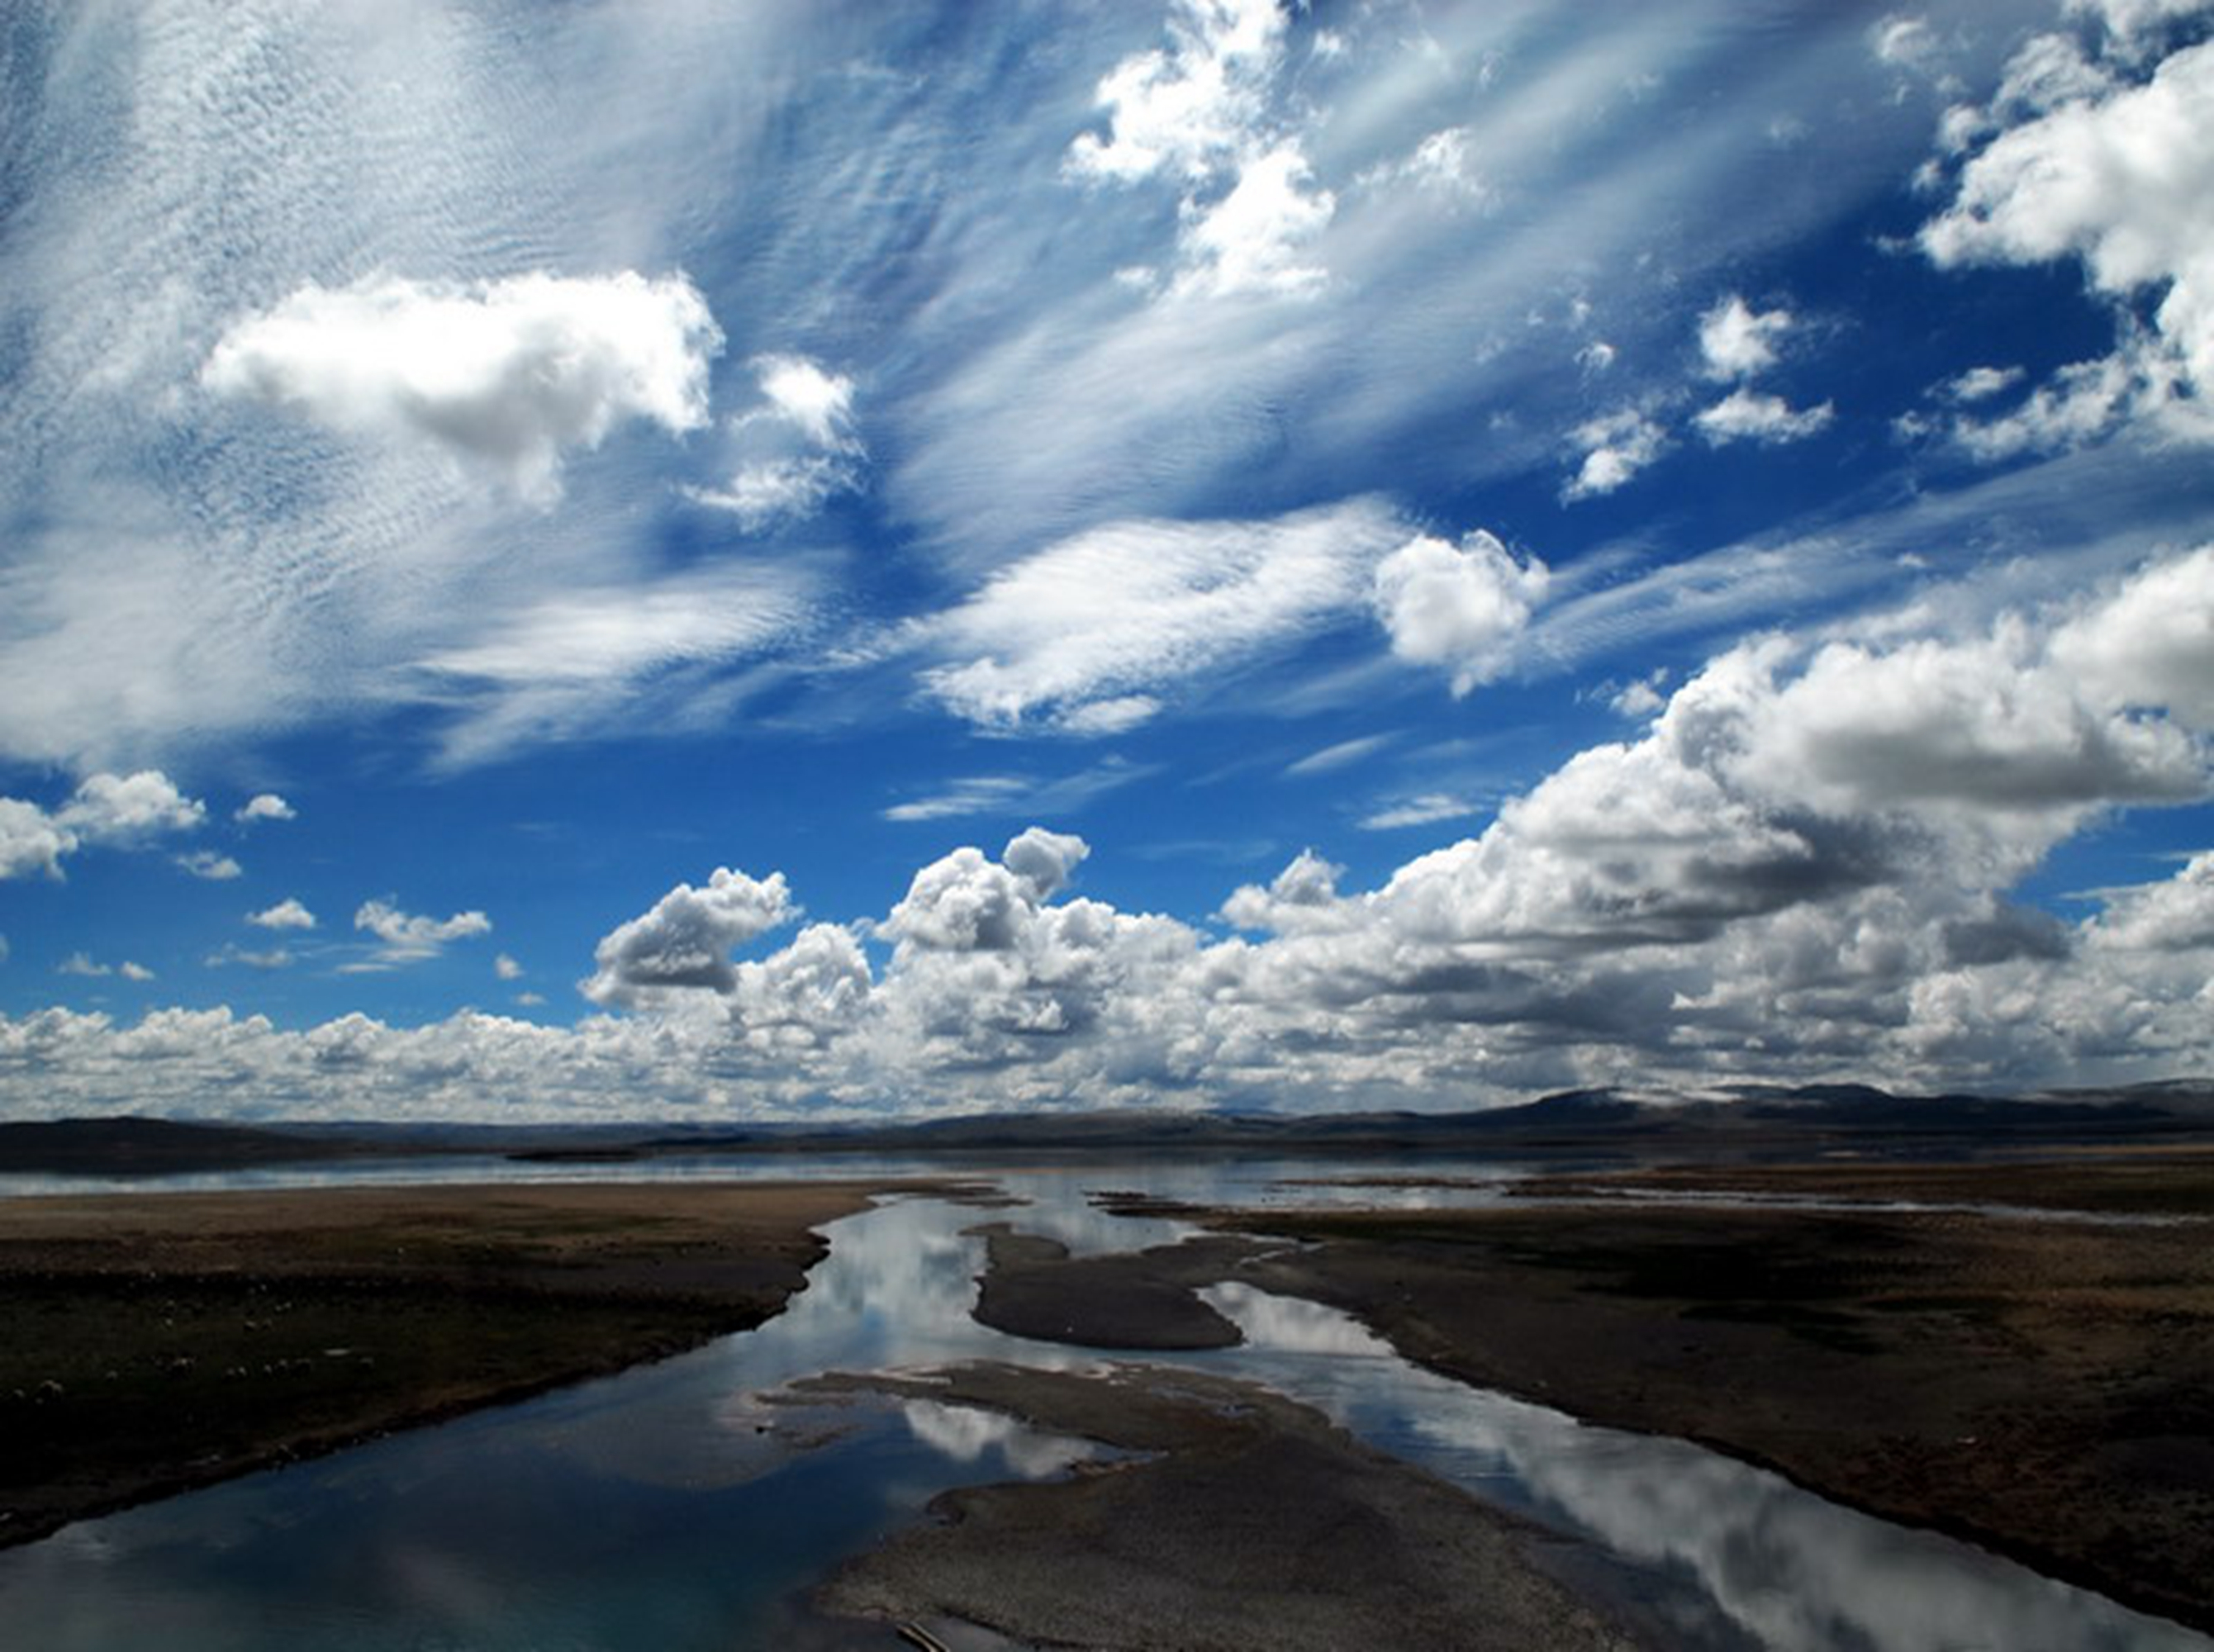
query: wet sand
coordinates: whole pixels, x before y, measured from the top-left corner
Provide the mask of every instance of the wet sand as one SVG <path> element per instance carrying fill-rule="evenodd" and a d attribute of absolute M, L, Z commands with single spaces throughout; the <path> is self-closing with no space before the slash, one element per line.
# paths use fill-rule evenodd
<path fill-rule="evenodd" d="M 816 1380 L 802 1391 L 868 1391 L 993 1409 L 1130 1453 L 1059 1481 L 956 1490 L 933 1500 L 932 1515 L 841 1569 L 817 1597 L 835 1614 L 933 1624 L 951 1641 L 947 1618 L 1034 1643 L 1146 1652 L 1342 1652 L 1347 1648 L 1451 1647 L 1481 1652 L 1589 1652 L 1634 1645 L 1544 1572 L 1542 1552 L 1554 1539 L 1409 1465 L 1365 1447 L 1314 1411 L 1254 1385 L 1190 1373 L 1125 1367 L 1101 1375 L 976 1364 L 921 1381 L 876 1374 Z"/>
<path fill-rule="evenodd" d="M 0 1200 L 0 1544 L 28 1541 L 74 1520 L 679 1351 L 774 1315 L 828 1246 L 813 1229 L 865 1207 L 878 1184 L 660 1184 L 290 1189 L 235 1193 L 74 1196 Z"/>
<path fill-rule="evenodd" d="M 2124 1154 L 2040 1163 L 1699 1168 L 1623 1173 L 1536 1186 L 1557 1196 L 1501 1208 L 1215 1215 L 1217 1227 L 1307 1239 L 1310 1247 L 1249 1262 L 1237 1275 L 1253 1285 L 1343 1307 L 1430 1368 L 1604 1423 L 1694 1439 L 1875 1514 L 1953 1533 L 2143 1609 L 2214 1631 L 2214 1228 L 2196 1219 L 2168 1225 L 2095 1225 L 2061 1212 L 2197 1215 L 2214 1193 L 2214 1157 Z M 1734 1191 L 1845 1199 L 1985 1202 L 2046 1208 L 2051 1215 L 1648 1203 L 1624 1196 Z"/>

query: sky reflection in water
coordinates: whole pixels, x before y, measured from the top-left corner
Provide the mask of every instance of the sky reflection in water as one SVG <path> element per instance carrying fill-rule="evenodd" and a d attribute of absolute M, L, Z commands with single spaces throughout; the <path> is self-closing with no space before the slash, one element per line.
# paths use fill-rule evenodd
<path fill-rule="evenodd" d="M 810 1581 L 912 1515 L 947 1485 L 1061 1473 L 1088 1448 L 971 1410 L 922 1403 L 794 1406 L 769 1398 L 790 1380 L 823 1371 L 913 1367 L 979 1358 L 1081 1367 L 1099 1356 L 1005 1336 L 968 1317 L 982 1246 L 961 1229 L 1003 1218 L 1087 1253 L 1171 1241 L 1188 1230 L 1170 1218 L 1107 1215 L 1084 1196 L 1105 1186 L 1200 1202 L 1250 1202 L 1299 1166 L 1143 1163 L 1000 1178 L 1031 1203 L 1005 1212 L 902 1199 L 835 1225 L 833 1252 L 785 1313 L 758 1331 L 608 1380 L 78 1527 L 0 1557 L 0 1641 L 67 1652 L 153 1644 L 168 1649 L 530 1649 L 795 1647 L 814 1633 L 791 1603 Z M 1373 1442 L 1609 1551 L 1588 1570 L 1645 1604 L 1680 1645 L 1892 1652 L 2207 1649 L 2214 1643 L 1951 1542 L 1840 1509 L 1767 1474 L 1684 1443 L 1585 1427 L 1557 1412 L 1458 1385 L 1408 1365 L 1343 1314 L 1233 1284 L 1209 1294 L 1250 1338 L 1237 1350 L 1145 1357 L 1253 1377 L 1321 1409 Z"/>

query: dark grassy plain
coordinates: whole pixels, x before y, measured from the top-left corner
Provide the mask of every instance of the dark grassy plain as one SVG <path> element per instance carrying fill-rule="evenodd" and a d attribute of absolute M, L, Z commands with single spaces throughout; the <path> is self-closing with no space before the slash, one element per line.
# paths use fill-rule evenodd
<path fill-rule="evenodd" d="M 1215 1215 L 1215 1227 L 1312 1240 L 1312 1247 L 1249 1262 L 1240 1278 L 1347 1308 L 1430 1367 L 1609 1424 L 1693 1438 L 1875 1513 L 1961 1535 L 2140 1607 L 2214 1631 L 2214 1245 L 2203 1217 L 2214 1209 L 2214 1153 L 2180 1147 L 2077 1153 L 2061 1159 L 1929 1165 L 1858 1163 L 1654 1169 L 1526 1184 L 1528 1200 L 1497 1208 Z M 1809 1195 L 1841 1203 L 1820 1208 L 1648 1202 L 1725 1193 Z M 1884 1208 L 1876 1201 L 2011 1206 L 2017 1214 Z M 2064 1212 L 2185 1220 L 2101 1226 Z"/>
<path fill-rule="evenodd" d="M 83 1516 L 663 1355 L 761 1322 L 779 1310 L 827 1246 L 813 1229 L 865 1206 L 872 1184 L 438 1186 L 20 1198 L 0 1201 L 0 1543 L 24 1542 Z"/>

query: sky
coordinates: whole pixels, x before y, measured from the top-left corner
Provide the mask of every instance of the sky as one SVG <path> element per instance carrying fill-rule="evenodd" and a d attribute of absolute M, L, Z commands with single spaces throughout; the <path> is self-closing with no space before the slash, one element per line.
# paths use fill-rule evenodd
<path fill-rule="evenodd" d="M 1838 0 L 804 3 L 29 0 L 0 19 L 0 1117 L 123 1111 L 250 1118 L 750 1121 L 1076 1107 L 1472 1108 L 1588 1084 L 1682 1088 L 1827 1080 L 2016 1092 L 2214 1073 L 2214 7 L 2194 0 L 1993 0 L 1905 9 Z"/>

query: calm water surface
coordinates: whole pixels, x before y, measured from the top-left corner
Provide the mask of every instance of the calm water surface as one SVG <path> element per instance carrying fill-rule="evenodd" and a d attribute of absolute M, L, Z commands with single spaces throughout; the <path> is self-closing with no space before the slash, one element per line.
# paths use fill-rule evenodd
<path fill-rule="evenodd" d="M 804 1406 L 774 1398 L 794 1378 L 989 1358 L 1052 1367 L 1091 1367 L 1106 1357 L 1008 1337 L 969 1319 L 982 1244 L 960 1230 L 1002 1218 L 1089 1253 L 1171 1241 L 1189 1231 L 1168 1218 L 1113 1218 L 1092 1207 L 1086 1190 L 1116 1187 L 1210 1204 L 1434 1198 L 1428 1191 L 1276 1186 L 1280 1178 L 1342 1172 L 1336 1165 L 1147 1162 L 989 1173 L 1024 1206 L 990 1213 L 937 1199 L 900 1199 L 834 1225 L 832 1252 L 778 1319 L 668 1362 L 76 1527 L 0 1557 L 0 1645 L 69 1649 L 475 1650 L 801 1648 L 888 1643 L 881 1629 L 853 1634 L 807 1616 L 805 1588 L 955 1484 L 1060 1474 L 1092 1448 L 971 1410 L 922 1403 Z M 1247 1333 L 1246 1347 L 1199 1355 L 1137 1356 L 1254 1378 L 1318 1407 L 1366 1439 L 1579 1540 L 1569 1566 L 1579 1582 L 1629 1602 L 1685 1648 L 1838 1649 L 1838 1652 L 2214 1650 L 2214 1643 L 1944 1539 L 1860 1515 L 1692 1445 L 1610 1430 L 1421 1372 L 1336 1312 L 1232 1284 L 1209 1294 Z M 891 1165 L 841 1160 L 765 1166 L 777 1176 L 879 1174 Z M 580 1169 L 602 1180 L 632 1166 Z"/>

